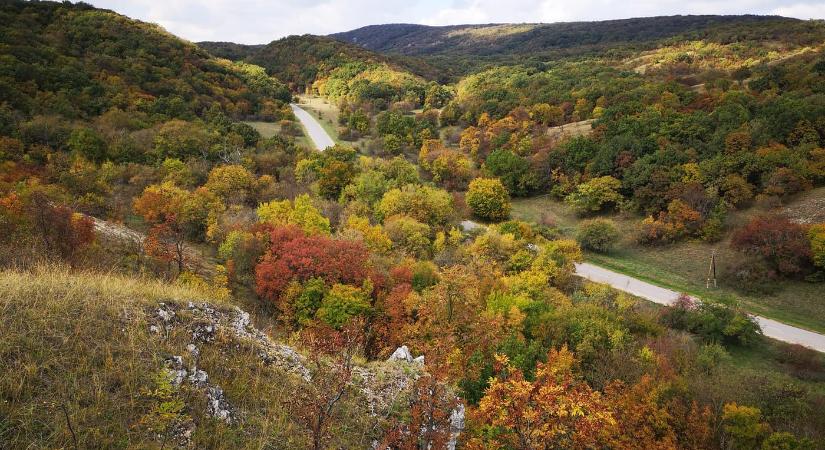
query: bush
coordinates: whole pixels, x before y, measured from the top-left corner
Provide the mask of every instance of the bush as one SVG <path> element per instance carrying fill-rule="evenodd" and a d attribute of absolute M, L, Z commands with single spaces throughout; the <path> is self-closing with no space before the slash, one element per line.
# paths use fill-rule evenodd
<path fill-rule="evenodd" d="M 475 178 L 470 184 L 466 197 L 466 202 L 471 209 L 474 215 L 486 220 L 497 221 L 505 220 L 509 217 L 511 206 L 508 192 L 499 179 Z"/>
<path fill-rule="evenodd" d="M 610 252 L 618 241 L 620 236 L 617 228 L 615 224 L 612 220 L 604 219 L 594 219 L 582 222 L 577 233 L 576 238 L 582 248 L 602 253 Z"/>
<path fill-rule="evenodd" d="M 579 213 L 584 214 L 596 212 L 600 211 L 607 207 L 611 206 L 616 207 L 622 202 L 622 196 L 617 192 L 621 186 L 621 182 L 615 178 L 610 176 L 603 176 L 578 185 L 575 191 L 566 197 L 565 201 L 576 209 Z"/>
<path fill-rule="evenodd" d="M 782 216 L 773 216 L 764 215 L 755 218 L 734 233 L 731 242 L 732 247 L 746 254 L 759 257 L 773 270 L 781 275 L 790 276 L 802 274 L 810 268 L 812 255 L 809 240 L 801 226 Z"/>
<path fill-rule="evenodd" d="M 766 294 L 773 293 L 776 289 L 777 273 L 768 266 L 764 261 L 757 259 L 748 258 L 737 262 L 727 269 L 725 277 L 735 289 L 745 293 Z"/>
<path fill-rule="evenodd" d="M 700 303 L 684 295 L 672 305 L 663 309 L 660 318 L 662 324 L 671 328 L 680 329 L 695 333 L 707 342 L 733 344 L 747 346 L 755 344 L 761 338 L 761 329 L 754 319 L 747 313 L 735 307 L 716 303 Z"/>
<path fill-rule="evenodd" d="M 779 351 L 776 357 L 777 361 L 789 367 L 794 376 L 798 378 L 819 381 L 823 381 L 823 371 L 825 371 L 825 359 L 819 352 L 797 344 L 783 344 L 779 345 Z"/>

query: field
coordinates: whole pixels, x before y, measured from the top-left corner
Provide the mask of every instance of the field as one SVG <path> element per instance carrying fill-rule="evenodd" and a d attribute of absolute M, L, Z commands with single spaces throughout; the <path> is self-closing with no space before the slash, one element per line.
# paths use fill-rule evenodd
<path fill-rule="evenodd" d="M 252 121 L 245 122 L 246 123 L 254 128 L 265 138 L 270 138 L 276 135 L 280 134 L 281 128 L 279 124 L 274 122 Z M 305 135 L 295 137 L 296 143 L 303 146 L 313 148 L 310 139 Z"/>
<path fill-rule="evenodd" d="M 622 232 L 622 240 L 614 251 L 606 255 L 587 253 L 585 258 L 592 263 L 661 286 L 688 293 L 704 299 L 716 301 L 737 301 L 750 312 L 781 321 L 785 323 L 818 332 L 825 332 L 825 299 L 821 284 L 793 281 L 779 282 L 772 294 L 746 294 L 736 290 L 725 279 L 725 270 L 742 257 L 729 246 L 729 233 L 721 241 L 714 243 L 686 242 L 668 246 L 648 247 L 636 245 L 633 239 L 635 227 L 640 218 L 618 214 L 611 217 L 617 224 Z M 524 199 L 518 199 L 513 202 L 513 216 L 518 219 L 537 222 L 543 219 L 551 221 L 566 235 L 573 236 L 580 218 L 565 204 L 546 196 Z M 797 212 L 818 212 L 817 208 L 809 206 L 819 204 L 825 196 L 825 188 L 819 188 L 803 195 L 791 202 L 785 209 Z M 706 289 L 706 283 L 711 254 L 715 249 L 717 257 L 718 288 Z M 763 211 L 753 208 L 746 211 L 730 214 L 728 221 L 729 229 L 743 223 L 750 217 Z"/>

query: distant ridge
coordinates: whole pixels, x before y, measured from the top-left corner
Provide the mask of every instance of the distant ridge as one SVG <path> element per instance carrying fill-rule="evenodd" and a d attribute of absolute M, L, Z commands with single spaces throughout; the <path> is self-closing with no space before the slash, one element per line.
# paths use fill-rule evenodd
<path fill-rule="evenodd" d="M 410 24 L 391 24 L 367 26 L 346 32 L 331 34 L 333 38 L 378 52 L 418 56 L 448 54 L 484 56 L 507 54 L 520 54 L 541 52 L 585 46 L 599 46 L 615 44 L 651 42 L 676 36 L 701 37 L 707 29 L 729 26 L 745 26 L 762 25 L 767 23 L 794 24 L 802 21 L 776 16 L 759 16 L 753 15 L 729 16 L 703 15 L 699 16 L 667 16 L 588 22 L 540 23 L 433 26 Z"/>

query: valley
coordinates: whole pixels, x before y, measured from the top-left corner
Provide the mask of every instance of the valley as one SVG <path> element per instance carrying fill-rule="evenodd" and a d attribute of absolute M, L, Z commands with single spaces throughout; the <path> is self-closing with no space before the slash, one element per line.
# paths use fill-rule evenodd
<path fill-rule="evenodd" d="M 85 3 L 10 0 L 0 4 L 0 319 L 0 448 L 144 448 L 435 449 L 809 450 L 825 448 L 825 51 L 825 21 L 767 15 L 769 8 L 702 4 L 706 10 L 740 15 L 672 15 L 692 5 L 647 4 L 648 18 L 524 24 L 515 11 L 496 10 L 493 23 L 473 24 L 494 11 L 481 3 L 466 8 L 420 3 L 410 5 L 409 15 L 426 11 L 446 26 L 369 23 L 370 18 L 397 19 L 402 12 L 372 3 L 357 18 L 337 0 L 318 5 L 236 4 L 116 5 L 116 11 Z"/>

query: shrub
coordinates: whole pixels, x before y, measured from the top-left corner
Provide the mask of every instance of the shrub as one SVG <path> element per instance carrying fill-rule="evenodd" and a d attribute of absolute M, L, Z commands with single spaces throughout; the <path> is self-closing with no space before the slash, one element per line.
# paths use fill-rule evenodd
<path fill-rule="evenodd" d="M 352 317 L 365 314 L 370 311 L 370 304 L 368 295 L 359 288 L 353 286 L 340 284 L 335 284 L 324 297 L 321 306 L 317 312 L 318 318 L 334 328 L 339 329 L 345 325 Z"/>
<path fill-rule="evenodd" d="M 470 183 L 466 198 L 466 202 L 476 216 L 486 220 L 497 221 L 506 220 L 509 216 L 511 207 L 509 196 L 506 189 L 499 179 L 476 178 Z"/>
<path fill-rule="evenodd" d="M 270 235 L 270 246 L 269 251 L 255 268 L 256 280 L 255 286 L 257 294 L 268 301 L 277 302 L 282 292 L 292 280 L 304 281 L 318 277 L 323 278 L 328 284 L 339 283 L 361 283 L 366 277 L 366 263 L 368 252 L 360 241 L 337 240 L 322 236 L 307 236 L 299 228 L 292 226 L 274 228 Z"/>
<path fill-rule="evenodd" d="M 731 242 L 732 247 L 746 254 L 759 257 L 767 263 L 769 267 L 779 274 L 787 276 L 798 275 L 807 270 L 811 263 L 811 252 L 810 243 L 802 227 L 781 216 L 758 216 L 734 233 Z"/>
<path fill-rule="evenodd" d="M 409 255 L 418 258 L 424 258 L 428 256 L 430 251 L 430 240 L 431 230 L 428 225 L 420 222 L 408 216 L 398 215 L 388 219 L 385 224 L 385 231 L 396 248 L 400 249 Z"/>
<path fill-rule="evenodd" d="M 755 320 L 745 312 L 735 307 L 716 303 L 699 303 L 686 296 L 682 296 L 673 304 L 663 309 L 659 320 L 665 325 L 672 328 L 685 330 L 697 334 L 707 342 L 734 344 L 748 346 L 755 344 L 761 338 L 761 330 Z"/>
<path fill-rule="evenodd" d="M 420 293 L 427 288 L 435 285 L 438 281 L 438 275 L 436 266 L 432 263 L 427 261 L 420 261 L 413 265 L 412 284 L 413 289 Z"/>
<path fill-rule="evenodd" d="M 808 231 L 808 237 L 810 241 L 810 245 L 813 262 L 815 265 L 821 269 L 825 269 L 825 223 L 812 225 Z"/>
<path fill-rule="evenodd" d="M 602 210 L 609 206 L 618 206 L 622 200 L 622 196 L 617 192 L 621 186 L 621 182 L 616 178 L 609 176 L 603 176 L 578 185 L 575 191 L 566 197 L 565 201 L 572 206 L 580 213 L 588 213 L 597 212 Z"/>
<path fill-rule="evenodd" d="M 764 262 L 760 259 L 750 258 L 746 258 L 735 263 L 727 269 L 725 278 L 729 280 L 734 288 L 745 293 L 768 294 L 774 292 L 776 288 L 777 273 Z"/>
<path fill-rule="evenodd" d="M 606 219 L 594 219 L 583 222 L 579 227 L 576 238 L 581 247 L 587 249 L 602 253 L 610 252 L 620 237 L 617 227 L 613 221 Z"/>

